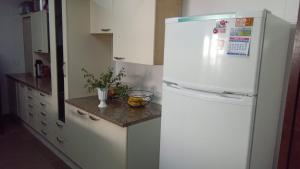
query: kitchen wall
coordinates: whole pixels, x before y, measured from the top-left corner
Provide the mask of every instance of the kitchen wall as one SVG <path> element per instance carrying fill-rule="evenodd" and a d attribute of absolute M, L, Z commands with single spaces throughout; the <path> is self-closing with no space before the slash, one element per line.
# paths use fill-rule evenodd
<path fill-rule="evenodd" d="M 0 20 L 1 24 L 0 29 L 0 73 L 2 100 L 2 106 L 3 104 L 2 112 L 7 114 L 8 110 L 8 102 L 6 82 L 5 74 L 10 73 L 16 73 L 25 71 L 24 56 L 23 46 L 22 21 L 20 16 L 18 13 L 18 5 L 24 0 L 1 0 L 0 5 Z"/>
<path fill-rule="evenodd" d="M 280 17 L 285 19 L 294 25 L 297 21 L 297 14 L 298 12 L 299 0 L 221 0 L 183 0 L 183 16 L 199 15 L 204 14 L 212 13 L 229 12 L 240 10 L 255 10 L 268 9 L 274 14 Z M 117 63 L 116 67 L 118 71 L 121 67 L 125 67 L 128 75 L 125 80 L 127 83 L 137 84 L 136 87 L 141 88 L 148 89 L 152 91 L 159 97 L 161 96 L 162 84 L 162 76 L 163 66 L 150 66 L 134 64 L 124 63 Z M 160 102 L 160 98 L 155 101 Z"/>
<path fill-rule="evenodd" d="M 183 15 L 189 16 L 190 15 L 197 15 L 211 13 L 229 12 L 241 10 L 256 10 L 267 9 L 276 15 L 287 20 L 292 23 L 296 23 L 297 19 L 298 8 L 299 4 L 299 0 L 221 0 L 223 1 L 217 0 L 183 0 L 183 6 L 184 4 L 183 11 Z"/>
<path fill-rule="evenodd" d="M 163 67 L 159 65 L 157 66 L 142 65 L 138 64 L 128 63 L 117 62 L 115 65 L 117 71 L 118 71 L 123 67 L 125 68 L 127 75 L 124 79 L 123 81 L 131 85 L 136 89 L 144 89 L 154 92 L 155 98 L 154 96 L 154 101 L 160 103 L 161 99 L 162 83 L 162 79 Z"/>

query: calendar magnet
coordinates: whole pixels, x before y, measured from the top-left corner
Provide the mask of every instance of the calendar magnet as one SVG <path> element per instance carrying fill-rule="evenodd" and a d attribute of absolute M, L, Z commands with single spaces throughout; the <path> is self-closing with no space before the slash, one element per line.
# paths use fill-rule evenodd
<path fill-rule="evenodd" d="M 229 55 L 244 56 L 249 56 L 250 48 L 250 43 L 251 39 L 248 37 L 231 37 L 230 36 L 227 50 L 227 54 Z"/>

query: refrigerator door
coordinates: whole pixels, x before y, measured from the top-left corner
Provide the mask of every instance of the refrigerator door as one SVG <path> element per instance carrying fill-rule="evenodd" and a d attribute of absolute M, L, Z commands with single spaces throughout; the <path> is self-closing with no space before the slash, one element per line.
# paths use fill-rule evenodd
<path fill-rule="evenodd" d="M 208 91 L 221 92 L 228 91 L 226 92 L 240 93 L 252 95 L 256 95 L 257 81 L 259 72 L 260 58 L 260 49 L 263 33 L 264 21 L 264 17 L 255 17 L 252 26 L 242 27 L 237 27 L 238 18 L 216 19 L 206 19 L 210 17 L 203 18 L 198 19 L 194 17 L 190 22 L 187 18 L 183 18 L 181 23 L 179 19 L 171 19 L 166 21 L 164 65 L 164 80 L 176 83 L 186 87 Z M 250 44 L 248 49 L 241 49 L 238 53 L 232 54 L 229 45 L 235 45 L 236 48 L 239 43 L 238 40 L 242 40 L 246 37 L 245 45 Z M 214 33 L 214 31 L 222 21 L 226 22 L 225 27 L 217 29 L 218 33 Z M 244 51 L 248 51 L 247 55 L 243 55 Z M 229 38 L 237 38 L 230 41 Z M 233 36 L 238 34 L 243 36 Z"/>
<path fill-rule="evenodd" d="M 254 117 L 255 97 L 249 97 L 230 95 L 221 96 L 217 94 L 193 91 L 179 88 L 163 86 L 163 99 L 161 133 L 160 166 L 160 169 L 247 169 L 249 158 L 250 145 L 252 126 L 252 122 Z"/>

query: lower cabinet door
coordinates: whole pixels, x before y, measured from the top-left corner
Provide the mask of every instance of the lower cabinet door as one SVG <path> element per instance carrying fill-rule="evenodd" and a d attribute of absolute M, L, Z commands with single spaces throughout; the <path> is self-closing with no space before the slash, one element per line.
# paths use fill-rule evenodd
<path fill-rule="evenodd" d="M 19 114 L 21 119 L 26 122 L 27 121 L 28 121 L 27 117 L 28 117 L 25 111 L 26 111 L 26 104 L 25 100 L 26 100 L 25 98 L 26 94 L 26 90 L 25 85 L 21 84 L 19 84 L 18 87 L 18 100 L 19 98 L 18 104 L 19 102 L 18 109 L 18 114 Z"/>
<path fill-rule="evenodd" d="M 89 153 L 87 154 L 89 161 L 88 165 L 86 169 L 126 169 L 126 157 L 127 135 L 127 128 L 118 126 L 100 118 L 90 115 L 89 116 L 88 122 L 89 130 L 91 131 L 88 137 L 88 147 Z"/>
<path fill-rule="evenodd" d="M 85 169 L 86 169 L 89 161 L 88 159 L 88 155 L 90 154 L 87 147 L 89 147 L 88 143 L 89 135 L 88 124 L 87 126 L 88 115 L 87 113 L 77 109 L 70 106 L 66 106 L 66 110 L 65 112 L 66 118 L 65 131 L 66 129 L 65 135 L 68 142 L 65 146 L 66 150 L 68 156 L 81 167 Z"/>

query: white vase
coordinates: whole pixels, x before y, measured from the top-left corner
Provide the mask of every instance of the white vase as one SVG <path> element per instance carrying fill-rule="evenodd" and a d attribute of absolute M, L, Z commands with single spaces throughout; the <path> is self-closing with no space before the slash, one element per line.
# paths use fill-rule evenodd
<path fill-rule="evenodd" d="M 98 94 L 98 98 L 100 102 L 101 103 L 97 106 L 100 108 L 101 108 L 107 107 L 107 102 L 106 104 L 108 93 L 108 88 L 97 88 Z"/>

